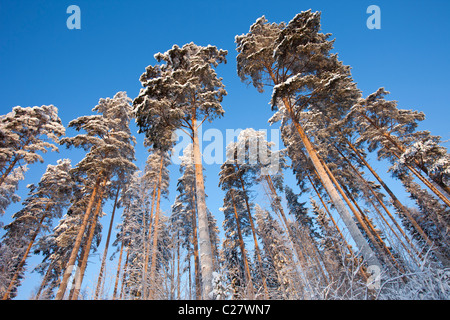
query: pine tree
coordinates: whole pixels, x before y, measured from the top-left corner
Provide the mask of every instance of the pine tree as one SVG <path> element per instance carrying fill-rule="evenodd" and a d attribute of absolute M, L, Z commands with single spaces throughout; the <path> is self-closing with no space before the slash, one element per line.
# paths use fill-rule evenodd
<path fill-rule="evenodd" d="M 19 106 L 14 107 L 12 111 L 7 114 L 0 117 L 0 215 L 3 215 L 10 202 L 17 202 L 21 199 L 14 194 L 19 180 L 23 180 L 23 174 L 27 169 L 26 164 L 31 164 L 37 161 L 43 162 L 44 161 L 40 153 L 46 153 L 49 149 L 53 151 L 59 151 L 55 143 L 58 143 L 60 137 L 65 134 L 65 129 L 58 115 L 58 109 L 52 105 L 48 106 L 44 105 L 40 107 L 28 107 L 24 108 Z"/>
<path fill-rule="evenodd" d="M 364 172 L 361 170 L 364 163 L 369 168 L 373 170 L 364 158 L 358 154 L 357 160 L 363 160 L 362 163 L 350 161 L 354 156 L 352 151 L 357 149 L 343 151 L 335 145 L 335 148 L 345 162 L 342 168 L 346 175 L 345 179 L 351 183 L 353 189 L 361 198 L 365 200 L 365 204 L 372 208 L 372 212 L 376 212 L 376 218 L 381 218 L 380 223 L 389 229 L 389 230 L 394 237 L 388 241 L 392 245 L 395 243 L 397 253 L 401 250 L 396 244 L 400 244 L 415 263 L 419 263 L 417 259 L 421 257 L 421 254 L 404 229 L 400 224 L 401 222 L 396 219 L 391 212 L 390 205 L 385 199 L 385 195 L 381 191 L 381 185 L 377 184 L 373 181 L 371 181 L 364 177 Z M 411 214 L 401 204 L 398 209 L 402 220 L 406 223 L 408 223 L 404 213 L 405 211 L 407 216 Z M 379 181 L 384 184 L 381 178 Z M 349 155 L 344 155 L 345 151 Z M 354 179 L 355 174 L 358 179 Z M 375 174 L 376 178 L 379 176 Z M 361 167 L 361 169 L 356 167 Z"/>
<path fill-rule="evenodd" d="M 248 279 L 250 273 L 247 267 L 248 265 L 247 255 L 245 249 L 243 251 L 242 243 L 239 238 L 242 238 L 242 233 L 241 226 L 248 230 L 248 224 L 244 219 L 240 219 L 239 224 L 241 235 L 239 236 L 235 215 L 233 207 L 228 206 L 228 207 L 218 209 L 224 212 L 224 218 L 222 226 L 225 236 L 222 242 L 221 256 L 222 266 L 228 272 L 226 273 L 232 293 L 232 299 L 241 299 L 245 298 L 245 289 L 247 286 L 246 279 Z"/>
<path fill-rule="evenodd" d="M 181 48 L 175 45 L 165 53 L 159 53 L 154 56 L 162 64 L 148 67 L 140 79 L 143 86 L 138 97 L 133 102 L 137 118 L 137 123 L 140 128 L 140 132 L 145 132 L 147 137 L 155 148 L 168 149 L 172 143 L 172 135 L 176 129 L 188 130 L 193 143 L 198 219 L 200 254 L 203 284 L 203 299 L 209 299 L 209 294 L 212 290 L 212 279 L 213 265 L 207 218 L 207 214 L 201 156 L 199 146 L 198 127 L 206 120 L 211 121 L 215 118 L 222 116 L 224 112 L 220 104 L 226 92 L 220 78 L 215 73 L 214 69 L 220 62 L 226 62 L 226 51 L 220 50 L 213 46 L 202 47 L 190 42 Z"/>
<path fill-rule="evenodd" d="M 94 297 L 95 301 L 98 297 L 102 295 L 104 280 L 104 274 L 106 265 L 106 259 L 109 247 L 109 244 L 112 230 L 113 220 L 114 222 L 116 208 L 120 205 L 118 202 L 120 189 L 121 189 L 120 185 L 117 185 L 115 189 L 116 189 L 115 194 L 113 208 L 111 215 L 110 222 L 108 230 L 107 237 L 103 254 L 96 288 Z M 125 181 L 121 181 L 122 184 Z"/>
<path fill-rule="evenodd" d="M 260 271 L 257 277 L 261 279 L 262 284 L 266 298 L 268 295 L 268 290 L 266 280 L 266 276 L 263 272 L 263 263 L 261 253 L 257 239 L 257 234 L 253 216 L 252 218 L 253 205 L 250 200 L 250 189 L 257 181 L 268 177 L 269 173 L 273 175 L 281 175 L 281 168 L 284 164 L 284 159 L 278 152 L 271 149 L 272 145 L 266 141 L 264 131 L 256 131 L 250 128 L 241 131 L 236 142 L 230 143 L 227 147 L 227 161 L 221 166 L 220 179 L 220 184 L 227 190 L 234 189 L 233 193 L 238 201 L 242 201 L 245 205 L 245 215 L 249 221 L 255 252 L 257 269 Z"/>
<path fill-rule="evenodd" d="M 258 233 L 262 241 L 265 255 L 267 259 L 269 270 L 274 270 L 275 276 L 272 272 L 272 279 L 269 278 L 269 283 L 272 288 L 271 292 L 271 296 L 276 299 L 298 299 L 303 293 L 302 286 L 297 282 L 298 277 L 295 270 L 294 259 L 291 249 L 287 246 L 288 240 L 278 222 L 272 217 L 268 211 L 256 206 L 256 219 L 258 227 Z"/>
<path fill-rule="evenodd" d="M 447 268 L 450 264 L 450 253 L 448 245 L 450 240 L 448 235 L 449 217 L 450 210 L 414 181 L 413 176 L 403 170 L 396 173 L 405 187 L 406 191 L 410 194 L 410 198 L 416 202 L 419 210 L 409 210 L 414 219 L 419 225 L 433 244 L 432 248 L 434 254 L 441 263 Z M 407 225 L 416 239 L 422 240 L 422 236 L 419 236 L 415 228 L 412 228 L 408 221 L 404 221 Z"/>
<path fill-rule="evenodd" d="M 337 59 L 337 55 L 330 53 L 334 42 L 328 40 L 330 34 L 319 33 L 320 25 L 320 13 L 313 13 L 309 10 L 296 15 L 288 24 L 269 24 L 264 17 L 259 18 L 251 27 L 249 33 L 236 37 L 238 55 L 237 60 L 238 74 L 242 81 L 251 82 L 261 92 L 266 84 L 274 84 L 271 102 L 272 108 L 284 108 L 284 112 L 278 115 L 283 118 L 292 122 L 295 127 L 298 136 L 293 136 L 291 143 L 296 143 L 300 139 L 314 167 L 321 179 L 323 185 L 330 195 L 334 205 L 364 257 L 369 265 L 381 265 L 353 220 L 338 192 L 325 169 L 326 164 L 321 162 L 316 149 L 301 124 L 300 113 L 306 110 L 325 114 L 332 119 L 340 119 L 345 113 L 345 106 L 340 102 L 358 98 L 360 92 L 353 90 L 355 86 L 350 77 L 350 68 L 345 66 Z"/>
<path fill-rule="evenodd" d="M 49 298 L 53 297 L 53 290 L 59 286 L 61 276 L 67 264 L 80 226 L 82 221 L 85 209 L 89 201 L 90 190 L 84 186 L 81 182 L 74 179 L 73 195 L 70 200 L 70 206 L 66 213 L 59 221 L 57 226 L 53 229 L 51 234 L 45 235 L 38 239 L 34 252 L 36 254 L 41 254 L 44 256 L 43 260 L 35 269 L 44 276 L 41 283 L 36 299 L 40 297 L 43 290 L 43 298 Z"/>
<path fill-rule="evenodd" d="M 123 270 L 122 283 L 127 297 L 137 299 L 153 299 L 159 287 L 157 273 L 159 266 L 159 252 L 166 250 L 161 242 L 165 235 L 160 234 L 166 227 L 162 224 L 161 219 L 167 219 L 161 215 L 160 205 L 161 197 L 166 197 L 168 193 L 169 177 L 167 167 L 170 163 L 169 153 L 157 150 L 150 150 L 144 172 L 136 172 L 125 186 L 119 202 L 125 207 L 122 216 L 122 223 L 118 226 L 119 230 L 114 245 L 121 244 L 121 253 L 125 247 L 127 254 L 126 268 Z M 114 296 L 117 296 L 117 285 L 118 279 L 116 279 L 115 292 Z"/>
<path fill-rule="evenodd" d="M 250 270 L 250 261 L 246 248 L 245 250 L 244 236 L 250 234 L 254 228 L 250 222 L 251 218 L 250 206 L 248 198 L 248 194 L 243 183 L 243 179 L 242 175 L 244 171 L 239 172 L 237 165 L 238 159 L 238 152 L 237 143 L 232 142 L 227 147 L 227 160 L 221 167 L 219 175 L 219 186 L 225 191 L 224 204 L 222 210 L 224 214 L 224 227 L 226 236 L 228 241 L 223 244 L 224 248 L 234 244 L 240 251 L 240 259 L 233 264 L 228 264 L 228 268 L 231 270 L 235 269 L 237 271 L 230 273 L 230 276 L 237 275 L 235 272 L 239 274 L 239 284 L 235 284 L 235 294 L 243 295 L 247 294 L 250 298 L 254 297 L 253 277 Z M 240 159 L 241 165 L 245 165 L 246 157 Z M 246 155 L 246 146 L 244 142 L 243 146 L 244 156 Z M 225 253 L 236 255 L 235 250 L 231 253 L 225 250 Z M 242 292 L 247 289 L 247 293 Z M 249 171 L 254 168 L 250 167 Z M 240 189 L 244 186 L 244 190 Z M 261 264 L 259 269 L 261 272 Z M 257 234 L 253 233 L 254 237 Z"/>
<path fill-rule="evenodd" d="M 226 185 L 222 188 L 227 191 L 224 200 L 224 205 L 222 209 L 224 214 L 224 224 L 225 234 L 230 244 L 232 244 L 239 248 L 240 254 L 239 264 L 235 264 L 232 268 L 237 268 L 239 276 L 239 280 L 243 296 L 240 298 L 248 297 L 252 299 L 254 298 L 254 294 L 253 279 L 250 268 L 250 261 L 246 247 L 245 249 L 244 237 L 251 233 L 251 229 L 246 211 L 242 193 L 232 188 L 227 189 Z"/>
<path fill-rule="evenodd" d="M 221 271 L 220 260 L 220 230 L 217 224 L 217 220 L 210 210 L 208 210 L 207 214 L 208 220 L 209 234 L 211 245 L 211 250 L 213 259 L 213 263 L 215 270 Z M 212 297 L 211 294 L 210 297 Z"/>
<path fill-rule="evenodd" d="M 180 235 L 181 246 L 189 252 L 186 258 L 190 263 L 191 256 L 193 256 L 194 262 L 195 296 L 197 300 L 201 299 L 201 276 L 199 260 L 198 247 L 197 220 L 197 212 L 195 188 L 195 171 L 192 150 L 192 144 L 189 144 L 184 150 L 181 158 L 180 169 L 182 176 L 178 179 L 177 186 L 178 193 L 172 208 L 173 223 Z"/>
<path fill-rule="evenodd" d="M 150 186 L 143 177 L 142 172 L 136 171 L 132 176 L 124 188 L 120 201 L 125 206 L 121 218 L 122 222 L 116 227 L 119 229 L 115 243 L 116 245 L 120 242 L 124 246 L 127 253 L 125 265 L 122 274 L 122 287 L 120 295 L 122 298 L 123 294 L 129 298 L 137 298 L 142 297 L 142 293 L 144 270 L 144 256 L 148 234 L 148 226 L 146 222 L 149 218 L 149 213 L 146 209 L 151 195 Z"/>
<path fill-rule="evenodd" d="M 177 183 L 177 189 L 178 193 L 172 208 L 172 212 L 171 219 L 174 230 L 178 233 L 179 239 L 179 243 L 182 249 L 187 249 L 187 254 L 185 258 L 190 269 L 191 257 L 194 261 L 195 299 L 201 299 L 201 276 L 199 260 L 197 224 L 197 213 L 195 185 L 195 171 L 192 147 L 190 143 L 183 151 L 183 156 L 180 157 L 180 171 L 182 174 Z M 219 230 L 217 226 L 217 221 L 209 210 L 207 210 L 208 224 L 211 246 L 211 251 L 213 259 L 214 270 L 220 270 L 219 259 L 219 252 L 218 248 L 220 240 L 219 237 Z"/>
<path fill-rule="evenodd" d="M 159 221 L 161 213 L 160 207 L 161 195 L 167 195 L 169 183 L 169 173 L 167 167 L 170 163 L 169 152 L 159 151 L 155 151 L 149 157 L 148 159 L 145 173 L 146 179 L 150 179 L 154 185 L 153 187 L 156 192 L 156 197 L 153 201 L 157 204 L 153 215 L 153 204 L 151 213 L 153 216 L 152 222 L 153 232 L 151 264 L 150 269 L 150 281 L 153 281 L 153 285 L 148 296 L 149 300 L 154 298 L 154 293 L 155 277 L 158 247 L 158 238 L 160 227 Z M 146 284 L 146 277 L 144 277 L 144 293 L 143 298 L 147 299 Z M 145 260 L 146 266 L 149 258 L 147 254 Z M 147 243 L 148 247 L 151 243 Z"/>
<path fill-rule="evenodd" d="M 13 110 L 7 114 L 0 117 L 0 137 L 2 138 L 0 144 L 0 185 L 3 184 L 6 178 L 21 161 L 31 164 L 37 161 L 43 162 L 43 158 L 38 152 L 46 153 L 48 148 L 56 152 L 58 149 L 51 141 L 58 143 L 58 138 L 65 134 L 65 129 L 58 115 L 58 109 L 52 105 L 48 106 L 44 105 L 40 107 L 31 107 L 23 108 L 19 106 L 13 108 Z"/>
<path fill-rule="evenodd" d="M 162 214 L 160 220 L 158 228 L 158 239 L 157 254 L 155 258 L 156 267 L 155 268 L 154 288 L 152 288 L 153 294 L 153 299 L 170 300 L 174 300 L 174 291 L 175 277 L 174 272 L 175 270 L 173 262 L 175 257 L 174 246 L 176 239 L 171 236 L 170 229 L 170 222 L 168 217 L 164 214 Z"/>
<path fill-rule="evenodd" d="M 113 300 L 117 299 L 118 295 L 118 284 L 120 276 L 125 273 L 122 269 L 122 263 L 124 250 L 129 253 L 128 249 L 132 240 L 131 238 L 132 230 L 137 230 L 133 228 L 135 216 L 142 216 L 142 213 L 133 206 L 136 201 L 140 188 L 138 187 L 145 187 L 146 183 L 141 183 L 140 177 L 142 173 L 141 171 L 135 171 L 129 178 L 123 186 L 121 194 L 118 202 L 124 207 L 121 216 L 121 222 L 116 227 L 117 230 L 116 237 L 112 245 L 117 247 L 116 251 L 111 255 L 111 260 L 119 250 L 120 252 L 116 278 L 113 295 Z M 145 203 L 149 200 L 145 200 L 141 203 Z M 122 284 L 124 279 L 122 278 Z"/>
<path fill-rule="evenodd" d="M 93 233 L 96 228 L 97 221 L 104 194 L 107 194 L 105 185 L 115 176 L 121 176 L 127 172 L 131 172 L 137 168 L 133 163 L 134 159 L 134 146 L 135 140 L 130 131 L 129 124 L 131 117 L 131 99 L 127 97 L 125 92 L 119 92 L 112 98 L 100 99 L 98 105 L 92 109 L 98 115 L 83 116 L 71 121 L 68 125 L 78 131 L 83 130 L 87 132 L 71 138 L 64 138 L 60 142 L 68 147 L 80 147 L 89 151 L 86 155 L 76 166 L 73 171 L 79 180 L 93 178 L 92 189 L 82 222 L 77 235 L 72 252 L 55 299 L 62 299 L 66 290 L 71 273 L 78 255 L 84 234 L 87 228 L 91 214 L 93 210 L 90 227 Z M 87 246 L 82 263 L 86 264 L 91 241 L 84 244 Z M 74 293 L 75 299 L 79 291 L 79 286 Z M 82 277 L 78 280 L 81 282 Z"/>
<path fill-rule="evenodd" d="M 450 201 L 448 197 L 450 193 L 450 189 L 447 184 L 448 180 L 447 170 L 449 158 L 445 148 L 439 146 L 440 138 L 433 136 L 428 132 L 415 132 L 418 121 L 424 120 L 425 115 L 421 112 L 399 109 L 395 101 L 385 101 L 384 96 L 390 93 L 381 88 L 364 99 L 360 98 L 353 107 L 349 116 L 358 117 L 358 129 L 361 135 L 360 140 L 368 143 L 369 151 L 378 150 L 378 158 L 386 158 L 392 162 L 398 161 L 398 164 L 405 166 L 440 199 L 449 207 Z M 431 181 L 422 176 L 420 170 L 430 177 Z"/>

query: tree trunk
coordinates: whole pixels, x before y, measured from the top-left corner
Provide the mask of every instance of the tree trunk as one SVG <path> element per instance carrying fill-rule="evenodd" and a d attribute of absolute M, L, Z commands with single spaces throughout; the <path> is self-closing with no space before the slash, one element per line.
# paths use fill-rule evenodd
<path fill-rule="evenodd" d="M 128 268 L 129 257 L 130 251 L 129 247 L 127 246 L 126 250 L 127 252 L 126 256 L 125 263 L 122 275 L 122 280 L 121 284 L 120 295 L 119 299 L 122 299 L 124 290 L 125 281 L 126 277 L 126 273 Z"/>
<path fill-rule="evenodd" d="M 180 264 L 180 245 L 179 232 L 177 232 L 177 253 L 176 251 L 177 257 L 177 299 L 180 300 L 181 285 L 181 281 Z"/>
<path fill-rule="evenodd" d="M 191 270 L 191 260 L 189 256 L 188 263 L 188 277 L 189 293 L 189 300 L 192 300 L 192 287 Z"/>
<path fill-rule="evenodd" d="M 202 291 L 203 299 L 206 300 L 211 299 L 210 294 L 212 291 L 212 282 L 213 262 L 209 229 L 206 203 L 201 151 L 200 150 L 196 115 L 194 114 L 192 119 L 193 137 L 193 151 L 195 172 L 196 194 L 197 204 L 199 237 L 200 257 L 203 290 Z"/>
<path fill-rule="evenodd" d="M 99 273 L 97 285 L 95 293 L 94 300 L 97 300 L 100 292 L 100 287 L 102 286 L 104 269 L 105 267 L 106 258 L 108 250 L 111 233 L 114 219 L 115 212 L 117 205 L 118 198 L 120 189 L 120 186 L 118 186 L 116 195 L 111 216 L 108 232 L 105 246 L 102 259 L 100 271 Z"/>
<path fill-rule="evenodd" d="M 429 246 L 433 247 L 433 243 L 428 237 L 412 216 L 411 216 L 409 212 L 402 204 L 388 186 L 384 182 L 376 172 L 369 164 L 360 153 L 353 145 L 349 140 L 345 139 L 347 143 L 356 155 L 363 163 L 382 186 L 389 195 L 393 201 L 395 207 L 399 209 L 407 218 L 409 221 L 426 242 Z"/>
<path fill-rule="evenodd" d="M 64 296 L 68 283 L 70 277 L 80 248 L 82 239 L 86 228 L 95 198 L 99 188 L 100 181 L 102 178 L 102 174 L 100 174 L 97 179 L 92 192 L 91 197 L 89 202 L 81 225 L 79 230 L 72 250 L 61 282 L 55 298 L 57 300 L 62 300 Z M 103 179 L 103 188 L 105 184 L 106 186 L 107 179 L 105 176 Z"/>
<path fill-rule="evenodd" d="M 148 229 L 147 240 L 144 240 L 144 253 L 145 251 L 144 258 L 143 282 L 142 286 L 143 296 L 144 301 L 147 297 L 147 283 L 148 265 L 150 250 L 150 243 L 152 232 L 151 233 L 154 210 L 154 205 L 156 200 L 156 196 L 158 187 L 156 184 L 153 189 L 152 196 L 152 201 L 150 215 L 149 220 L 149 225 Z M 145 211 L 144 213 L 143 224 L 145 229 Z M 145 233 L 144 231 L 144 235 L 145 237 Z"/>
<path fill-rule="evenodd" d="M 235 217 L 238 234 L 240 248 L 242 257 L 244 264 L 246 277 L 247 279 L 246 284 L 248 287 L 250 291 L 250 299 L 253 299 L 254 294 L 253 289 L 253 284 L 251 275 L 250 271 L 246 254 L 245 247 L 244 243 L 240 226 L 239 219 L 237 211 L 236 206 L 234 195 L 234 190 L 230 190 L 233 206 Z"/>
<path fill-rule="evenodd" d="M 345 185 L 341 186 L 349 199 L 354 205 L 358 211 L 362 219 L 363 223 L 367 226 L 366 232 L 371 234 L 369 238 L 373 239 L 374 245 L 379 248 L 380 252 L 384 258 L 385 261 L 390 264 L 394 271 L 395 269 L 393 262 L 401 272 L 404 273 L 404 271 L 390 251 L 386 244 L 379 234 L 375 229 L 372 223 L 364 212 L 360 207 L 357 202 L 348 189 Z"/>
<path fill-rule="evenodd" d="M 78 260 L 77 261 L 77 266 L 75 270 L 74 276 L 72 280 L 71 287 L 67 300 L 72 300 L 77 282 L 79 278 L 80 271 L 82 267 L 83 263 L 83 259 L 87 245 L 87 241 L 84 241 L 84 242 L 81 247 Z M 88 235 L 91 233 L 92 223 L 93 222 L 90 222 L 87 227 L 86 234 Z M 93 209 L 96 210 L 96 207 Z"/>
<path fill-rule="evenodd" d="M 257 256 L 258 262 L 258 266 L 259 270 L 262 280 L 266 299 L 268 299 L 269 295 L 266 281 L 266 277 L 263 272 L 263 267 L 262 269 L 263 264 L 257 239 L 257 235 L 254 224 L 248 200 L 244 183 L 243 179 L 241 175 L 239 175 L 239 177 L 242 189 L 248 215 L 251 228 L 255 247 L 255 251 Z M 239 165 L 236 161 L 237 170 L 239 171 L 240 170 Z"/>
<path fill-rule="evenodd" d="M 322 197 L 314 184 L 312 179 L 308 173 L 307 175 L 308 179 L 313 187 L 328 215 L 339 234 L 343 242 L 346 246 L 348 250 L 351 257 L 352 261 L 355 265 L 359 265 L 358 259 L 355 255 L 351 246 L 347 241 L 345 238 L 336 221 L 333 217 L 331 213 L 328 209 Z M 358 267 L 358 271 L 361 276 L 366 280 L 368 279 L 368 275 L 366 273 L 363 268 Z"/>
<path fill-rule="evenodd" d="M 194 267 L 195 277 L 195 294 L 196 300 L 200 300 L 201 298 L 201 274 L 199 260 L 198 244 L 197 229 L 197 218 L 195 206 L 195 194 L 193 194 L 192 197 L 192 204 L 191 202 L 192 210 L 192 214 L 191 218 L 192 222 L 193 242 Z"/>
<path fill-rule="evenodd" d="M 169 264 L 168 263 L 168 267 L 170 270 L 170 274 L 169 276 L 169 272 L 166 272 L 169 281 L 169 285 L 168 300 L 175 300 L 174 295 L 175 297 L 175 275 L 176 253 L 172 252 L 171 253 L 171 260 Z"/>
<path fill-rule="evenodd" d="M 160 169 L 157 188 L 158 189 L 157 193 L 156 206 L 155 217 L 153 225 L 153 237 L 152 258 L 150 272 L 150 277 L 151 281 L 155 282 L 156 262 L 156 257 L 158 249 L 157 245 L 158 243 L 159 226 L 160 206 L 161 187 L 162 175 L 162 170 L 164 161 L 164 156 L 161 152 Z M 154 286 L 150 287 L 149 299 L 154 299 Z M 144 297 L 146 296 L 144 292 Z"/>
<path fill-rule="evenodd" d="M 93 238 L 95 234 L 95 231 L 98 220 L 98 216 L 102 208 L 102 204 L 104 191 L 104 187 L 100 190 L 96 209 L 91 223 L 90 230 L 84 251 L 84 254 L 82 258 L 82 263 L 81 267 L 79 271 L 79 275 L 76 279 L 75 287 L 73 296 L 71 300 L 77 300 L 80 292 L 81 286 L 84 276 L 85 271 L 86 269 L 92 243 Z"/>
<path fill-rule="evenodd" d="M 354 207 L 345 193 L 328 167 L 323 161 L 319 159 L 323 165 L 323 167 L 333 182 L 336 188 L 339 192 L 357 220 L 371 241 L 374 245 L 379 247 L 379 245 L 372 233 L 370 231 L 368 227 L 359 213 Z M 376 265 L 381 268 L 381 264 L 376 259 L 376 263 L 370 264 L 368 265 Z M 369 248 L 373 255 L 375 259 L 375 255 L 371 249 Z M 380 253 L 384 254 L 380 247 L 379 249 Z M 356 223 L 352 220 L 356 227 L 357 229 Z M 368 243 L 364 240 L 364 241 L 368 247 Z M 363 253 L 363 257 L 367 260 Z M 361 232 L 358 230 L 362 236 Z"/>
<path fill-rule="evenodd" d="M 122 241 L 121 240 L 121 245 L 118 262 L 116 277 L 115 282 L 112 299 L 115 300 L 116 300 L 117 296 L 117 292 L 118 284 L 120 276 L 121 267 L 123 251 L 124 246 L 124 242 Z"/>
<path fill-rule="evenodd" d="M 328 208 L 322 197 L 314 184 L 312 179 L 308 173 L 307 177 L 314 190 L 322 204 L 322 205 L 327 213 L 328 216 L 331 220 L 333 224 L 340 236 L 340 237 L 346 246 L 349 251 L 349 254 L 353 257 L 354 257 L 354 253 L 351 247 L 346 240 L 335 220 Z"/>
<path fill-rule="evenodd" d="M 324 167 L 321 163 L 317 154 L 314 148 L 303 129 L 295 117 L 291 107 L 287 99 L 283 98 L 284 105 L 289 113 L 292 120 L 303 143 L 311 161 L 313 164 L 322 182 L 325 189 L 327 190 L 336 209 L 347 228 L 360 251 L 363 257 L 369 265 L 375 265 L 381 267 L 381 265 L 359 229 L 346 208 L 344 203 L 333 184 Z"/>
<path fill-rule="evenodd" d="M 0 187 L 3 184 L 9 174 L 10 174 L 18 160 L 20 159 L 16 157 L 10 164 L 6 170 L 5 171 L 0 178 Z"/>
<path fill-rule="evenodd" d="M 357 175 L 361 181 L 371 193 L 387 214 L 396 227 L 400 232 L 406 241 L 415 252 L 415 254 L 421 257 L 421 253 L 419 252 L 406 234 L 401 226 L 397 222 L 389 210 L 377 194 L 368 183 L 366 179 L 362 175 L 359 171 L 343 153 L 337 148 L 336 149 L 342 157 L 348 164 Z M 395 231 L 388 222 L 372 200 L 369 197 L 369 201 L 378 214 L 393 233 L 397 238 L 406 251 L 410 254 L 411 258 L 415 260 L 416 258 L 406 246 L 399 235 Z"/>
<path fill-rule="evenodd" d="M 418 177 L 421 182 L 427 186 L 430 190 L 434 192 L 437 197 L 443 201 L 446 205 L 450 207 L 450 201 L 446 196 L 441 193 L 439 189 L 438 189 L 429 181 L 424 177 L 418 171 L 407 164 L 405 164 L 406 167 L 417 177 Z"/>
<path fill-rule="evenodd" d="M 272 202 L 274 202 L 276 208 L 277 208 L 283 222 L 282 225 L 285 229 L 288 235 L 288 239 L 289 239 L 292 245 L 294 254 L 297 258 L 301 271 L 302 275 L 301 276 L 304 283 L 308 286 L 311 293 L 314 291 L 310 283 L 310 279 L 305 270 L 307 268 L 306 259 L 300 247 L 298 242 L 295 237 L 288 221 L 285 214 L 282 206 L 278 199 L 276 191 L 271 179 L 270 175 L 266 175 L 265 180 L 271 192 L 272 196 Z"/>
<path fill-rule="evenodd" d="M 360 250 L 363 257 L 369 265 L 376 265 L 381 267 L 381 265 L 373 252 L 346 208 L 336 189 L 331 181 L 319 159 L 317 154 L 314 148 L 295 115 L 291 104 L 285 96 L 281 99 L 296 129 L 314 167 L 330 197 L 330 198 L 344 223 L 348 229 L 357 246 Z M 270 66 L 265 66 L 272 80 L 275 85 L 279 84 L 277 79 Z"/>

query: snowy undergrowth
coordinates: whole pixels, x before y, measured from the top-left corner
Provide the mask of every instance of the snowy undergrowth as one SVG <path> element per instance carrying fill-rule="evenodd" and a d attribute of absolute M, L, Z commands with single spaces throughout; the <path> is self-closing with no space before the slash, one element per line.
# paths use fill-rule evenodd
<path fill-rule="evenodd" d="M 450 300 L 450 268 L 441 268 L 429 265 L 421 270 L 413 273 L 405 274 L 400 277 L 394 277 L 383 282 L 378 290 L 377 299 L 384 300 Z"/>

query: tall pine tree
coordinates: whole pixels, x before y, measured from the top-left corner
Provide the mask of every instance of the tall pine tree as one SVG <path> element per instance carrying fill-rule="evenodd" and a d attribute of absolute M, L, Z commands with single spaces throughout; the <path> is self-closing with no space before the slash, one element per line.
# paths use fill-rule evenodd
<path fill-rule="evenodd" d="M 350 68 L 344 65 L 337 59 L 337 55 L 331 53 L 333 41 L 328 40 L 331 34 L 323 34 L 319 32 L 320 26 L 320 12 L 313 13 L 309 10 L 296 15 L 288 24 L 271 24 L 263 17 L 259 18 L 250 28 L 249 33 L 236 37 L 238 55 L 237 60 L 237 68 L 238 74 L 242 80 L 252 83 L 261 93 L 266 85 L 273 85 L 271 104 L 273 109 L 284 108 L 285 112 L 279 115 L 294 125 L 297 135 L 292 142 L 301 141 L 312 163 L 343 221 L 368 264 L 380 266 L 381 265 L 351 216 L 325 168 L 326 164 L 321 162 L 315 146 L 306 133 L 301 124 L 300 113 L 306 110 L 325 113 L 330 118 L 340 119 L 346 110 L 341 102 L 346 100 L 358 98 L 359 92 L 351 89 L 355 87 L 350 76 Z"/>
<path fill-rule="evenodd" d="M 221 104 L 223 97 L 226 93 L 224 86 L 214 70 L 220 62 L 226 62 L 226 51 L 220 50 L 213 46 L 202 47 L 190 42 L 181 48 L 175 45 L 168 52 L 155 54 L 155 58 L 162 63 L 154 66 L 148 66 L 140 78 L 143 88 L 133 103 L 140 132 L 145 132 L 147 137 L 155 148 L 167 149 L 171 147 L 173 133 L 180 128 L 186 131 L 192 139 L 195 171 L 196 190 L 201 269 L 203 282 L 203 299 L 209 299 L 212 288 L 212 282 L 213 262 L 205 196 L 205 189 L 202 168 L 202 157 L 199 144 L 198 128 L 206 120 L 210 121 L 225 114 Z"/>

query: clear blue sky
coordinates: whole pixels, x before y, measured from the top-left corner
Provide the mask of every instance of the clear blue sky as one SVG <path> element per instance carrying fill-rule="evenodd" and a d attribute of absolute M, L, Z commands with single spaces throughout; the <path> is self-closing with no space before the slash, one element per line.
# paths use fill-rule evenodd
<path fill-rule="evenodd" d="M 224 80 L 228 94 L 222 103 L 226 113 L 224 118 L 207 125 L 204 129 L 213 127 L 221 130 L 251 127 L 258 129 L 268 128 L 266 123 L 271 114 L 268 104 L 270 93 L 260 94 L 253 88 L 241 83 L 236 73 L 234 36 L 248 31 L 251 24 L 263 14 L 271 22 L 289 21 L 299 12 L 309 9 L 322 11 L 322 30 L 336 38 L 335 49 L 343 63 L 351 66 L 354 79 L 366 96 L 383 85 L 391 94 L 390 98 L 397 100 L 402 108 L 422 110 L 428 118 L 419 126 L 441 136 L 446 140 L 450 139 L 449 118 L 449 86 L 450 64 L 449 60 L 450 2 L 446 0 L 404 1 L 359 0 L 355 1 L 284 1 L 280 0 L 236 1 L 97 1 L 52 1 L 34 0 L 26 1 L 0 0 L 0 90 L 1 94 L 0 115 L 9 112 L 15 105 L 28 106 L 51 104 L 57 106 L 64 125 L 76 117 L 89 114 L 100 98 L 111 97 L 118 91 L 126 91 L 131 98 L 136 97 L 140 88 L 139 77 L 147 65 L 155 64 L 154 53 L 167 51 L 174 44 L 182 45 L 192 41 L 200 45 L 215 45 L 228 51 L 228 64 L 219 66 L 217 72 Z M 84 154 L 76 150 L 61 150 L 60 154 L 45 154 L 46 163 L 31 165 L 24 182 L 20 184 L 19 194 L 25 199 L 27 183 L 37 183 L 47 164 L 55 164 L 57 159 L 69 156 L 75 165 Z M 206 166 L 206 183 L 209 209 L 221 220 L 219 208 L 222 204 L 222 193 L 217 189 L 219 165 Z M 67 7 L 74 4 L 81 8 L 81 30 L 70 30 L 66 28 Z M 368 30 L 366 9 L 373 3 L 381 8 L 381 30 Z M 19 298 L 27 299 L 31 291 L 39 282 L 39 277 L 33 276 L 19 289 Z M 15 203 L 0 220 L 7 223 L 21 205 Z M 137 149 L 138 165 L 142 164 L 147 156 L 140 144 Z M 95 276 L 98 271 L 92 264 L 99 264 L 99 257 L 93 257 L 89 266 Z M 175 196 L 173 191 L 163 207 L 167 211 Z M 178 170 L 174 168 L 172 175 L 174 184 L 178 176 Z M 108 216 L 102 220 L 106 230 Z M 105 212 L 109 213 L 111 205 L 106 205 Z M 30 267 L 36 263 L 30 260 Z M 68 135 L 75 134 L 69 130 Z"/>

